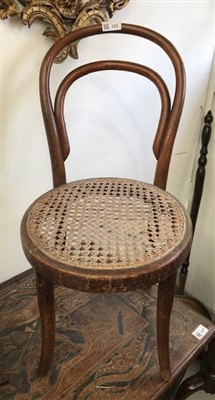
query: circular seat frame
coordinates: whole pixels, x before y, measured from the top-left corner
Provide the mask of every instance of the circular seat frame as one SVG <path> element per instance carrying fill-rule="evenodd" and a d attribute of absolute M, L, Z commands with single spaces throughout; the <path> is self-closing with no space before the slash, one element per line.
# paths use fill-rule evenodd
<path fill-rule="evenodd" d="M 96 292 L 120 292 L 129 291 L 139 287 L 147 287 L 165 279 L 176 272 L 189 248 L 190 238 L 190 225 L 189 220 L 184 209 L 173 196 L 155 186 L 134 180 L 115 178 L 98 178 L 72 182 L 58 187 L 45 194 L 34 203 L 27 212 L 23 220 L 22 229 L 23 246 L 28 259 L 38 271 L 52 281 L 77 290 Z"/>

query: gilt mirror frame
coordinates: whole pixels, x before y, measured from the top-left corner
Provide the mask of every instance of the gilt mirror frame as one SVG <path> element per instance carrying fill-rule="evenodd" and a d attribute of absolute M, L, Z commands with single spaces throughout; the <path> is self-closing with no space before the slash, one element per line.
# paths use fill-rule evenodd
<path fill-rule="evenodd" d="M 35 21 L 42 20 L 47 26 L 44 30 L 43 35 L 50 38 L 55 41 L 59 38 L 64 36 L 71 31 L 88 25 L 105 22 L 115 14 L 115 12 L 120 10 L 126 6 L 129 2 L 129 0 L 0 0 L 0 19 L 4 20 L 9 17 L 20 18 L 23 24 L 26 25 L 30 28 Z M 70 47 L 60 54 L 56 60 L 57 64 L 63 62 L 67 56 L 78 58 L 77 43 L 73 43 Z"/>

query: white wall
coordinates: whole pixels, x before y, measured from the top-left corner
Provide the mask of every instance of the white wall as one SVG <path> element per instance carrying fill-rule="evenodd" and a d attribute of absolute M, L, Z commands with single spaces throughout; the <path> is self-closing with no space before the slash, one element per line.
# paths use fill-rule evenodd
<path fill-rule="evenodd" d="M 40 109 L 38 90 L 38 74 L 41 61 L 50 44 L 50 39 L 41 36 L 44 27 L 37 23 L 29 30 L 18 21 L 10 19 L 1 23 L 2 47 L 1 74 L 2 96 L 2 113 L 1 117 L 2 131 L 2 229 L 1 282 L 29 268 L 21 248 L 19 230 L 20 222 L 25 209 L 37 196 L 50 188 L 52 184 L 47 146 Z M 72 127 L 72 148 L 74 156 L 70 164 L 69 180 L 94 175 L 118 175 L 150 180 L 153 170 L 153 160 L 147 155 L 151 140 L 150 132 L 157 114 L 148 113 L 154 105 L 152 98 L 153 91 L 147 86 L 143 86 L 140 77 L 135 78 L 123 73 L 121 78 L 108 72 L 105 77 L 95 75 L 88 77 L 81 83 L 74 86 L 73 94 L 77 96 L 70 109 L 69 123 Z M 184 60 L 187 76 L 187 93 L 183 115 L 174 150 L 168 185 L 168 190 L 176 195 L 187 206 L 190 187 L 190 182 L 202 115 L 202 107 L 204 107 L 213 51 L 213 1 L 180 2 L 176 1 L 131 1 L 124 10 L 115 14 L 114 20 L 144 25 L 158 31 L 168 37 L 176 46 Z M 79 44 L 79 55 L 83 60 L 97 59 L 98 56 L 109 57 L 119 56 L 119 46 L 123 57 L 127 58 L 131 55 L 132 59 L 138 61 L 148 61 L 159 65 L 171 88 L 173 84 L 168 63 L 160 56 L 156 57 L 138 42 L 135 44 L 134 39 L 111 39 L 111 45 L 107 46 L 107 37 L 86 39 Z M 68 70 L 71 60 L 67 60 L 63 66 L 55 66 L 53 85 L 60 76 L 60 69 Z M 146 114 L 148 119 L 143 118 L 143 96 L 150 102 Z M 144 139 L 142 130 L 145 126 L 148 134 Z M 99 106 L 92 108 L 95 100 L 99 100 Z M 207 281 L 201 291 L 207 291 Z M 207 298 L 207 303 L 212 307 L 211 300 Z M 80 61 L 73 61 L 74 65 L 78 65 Z M 206 235 L 211 236 L 209 227 Z M 104 95 L 104 105 L 100 102 Z M 209 262 L 205 254 L 205 263 Z M 96 171 L 96 160 L 99 166 Z M 145 159 L 147 167 L 143 167 Z"/>

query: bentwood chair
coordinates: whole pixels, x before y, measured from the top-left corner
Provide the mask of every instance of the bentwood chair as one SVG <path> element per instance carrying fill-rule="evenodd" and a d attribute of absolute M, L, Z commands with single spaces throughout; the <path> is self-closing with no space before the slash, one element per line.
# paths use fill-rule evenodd
<path fill-rule="evenodd" d="M 50 72 L 57 55 L 70 44 L 86 37 L 103 34 L 108 35 L 109 31 L 103 32 L 102 25 L 89 26 L 71 33 L 56 42 L 47 53 L 42 63 L 40 75 L 40 88 L 41 104 L 49 146 L 53 177 L 54 188 L 37 199 L 26 212 L 23 218 L 21 228 L 22 245 L 27 258 L 36 271 L 37 291 L 42 330 L 42 345 L 39 372 L 42 377 L 48 373 L 54 349 L 55 327 L 54 285 L 58 284 L 80 291 L 108 293 L 125 292 L 158 284 L 157 313 L 157 343 L 161 377 L 168 382 L 171 376 L 171 370 L 169 354 L 169 325 L 177 271 L 189 253 L 192 233 L 190 219 L 183 207 L 172 195 L 165 191 L 172 150 L 183 106 L 185 87 L 185 77 L 183 63 L 175 47 L 163 36 L 147 28 L 123 23 L 121 29 L 114 32 L 115 35 L 123 34 L 138 36 L 161 47 L 171 60 L 175 73 L 175 91 L 172 101 L 166 85 L 160 75 L 149 67 L 132 62 L 111 60 L 92 62 L 74 69 L 66 75 L 59 87 L 53 105 L 50 93 Z M 154 83 L 161 101 L 161 113 L 152 149 L 157 162 L 153 184 L 125 178 L 93 178 L 66 183 L 65 162 L 70 152 L 64 113 L 65 97 L 70 86 L 78 79 L 88 74 L 107 70 L 119 70 L 138 74 Z"/>

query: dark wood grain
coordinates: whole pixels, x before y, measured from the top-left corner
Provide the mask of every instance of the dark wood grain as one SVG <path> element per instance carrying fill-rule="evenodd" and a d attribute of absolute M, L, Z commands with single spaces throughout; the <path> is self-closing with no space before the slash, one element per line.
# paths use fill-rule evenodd
<path fill-rule="evenodd" d="M 56 324 L 56 344 L 53 362 L 46 378 L 38 379 L 37 368 L 40 349 L 40 321 L 37 305 L 37 298 L 34 274 L 28 277 L 4 287 L 1 291 L 0 330 L 0 367 L 7 371 L 9 382 L 0 388 L 0 400 L 32 400 L 36 398 L 46 400 L 107 400 L 153 400 L 170 399 L 170 395 L 166 395 L 191 363 L 203 350 L 215 335 L 215 326 L 209 321 L 192 310 L 183 305 L 179 300 L 175 299 L 171 316 L 170 331 L 170 353 L 172 365 L 172 376 L 169 382 L 162 380 L 160 376 L 156 346 L 156 305 L 157 297 L 156 288 L 145 290 L 140 290 L 124 294 L 92 294 L 76 291 L 59 286 L 55 288 L 55 299 L 57 319 Z M 200 323 L 209 329 L 208 333 L 200 341 L 191 334 Z"/>

